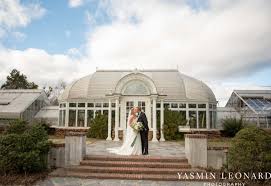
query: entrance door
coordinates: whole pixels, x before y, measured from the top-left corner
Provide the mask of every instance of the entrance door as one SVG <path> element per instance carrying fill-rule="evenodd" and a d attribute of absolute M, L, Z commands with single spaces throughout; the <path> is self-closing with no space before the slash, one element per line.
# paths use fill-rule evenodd
<path fill-rule="evenodd" d="M 121 120 L 120 125 L 121 129 L 126 129 L 127 127 L 127 120 L 130 109 L 136 106 L 137 106 L 141 107 L 142 111 L 146 113 L 147 119 L 148 119 L 149 127 L 151 126 L 150 121 L 151 123 L 151 112 L 150 99 L 147 97 L 124 97 L 121 101 Z"/>
<path fill-rule="evenodd" d="M 135 100 L 137 101 L 126 101 L 126 120 L 127 120 L 129 112 L 131 109 L 131 108 L 139 106 L 140 108 L 141 106 L 142 111 L 145 112 L 146 108 L 146 102 L 141 100 L 142 101 Z"/>

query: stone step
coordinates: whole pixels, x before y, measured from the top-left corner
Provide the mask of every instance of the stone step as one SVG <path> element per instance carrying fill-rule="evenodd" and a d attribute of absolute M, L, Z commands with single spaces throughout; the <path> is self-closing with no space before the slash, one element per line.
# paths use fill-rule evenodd
<path fill-rule="evenodd" d="M 160 168 L 154 167 L 156 168 L 140 167 L 106 167 L 88 166 L 84 166 L 80 165 L 82 166 L 75 166 L 67 168 L 65 169 L 68 171 L 78 172 L 85 173 L 114 173 L 133 174 L 169 174 L 174 175 L 178 173 L 179 172 L 187 173 L 194 172 L 205 172 L 205 171 L 200 169 L 182 168 L 183 169 L 177 168 Z"/>
<path fill-rule="evenodd" d="M 132 161 L 112 161 L 94 160 L 84 160 L 79 164 L 87 166 L 110 167 L 138 167 L 157 168 L 180 168 L 178 169 L 187 168 L 191 168 L 191 167 L 188 163 L 184 162 L 162 162 L 156 162 L 146 161 L 142 162 Z"/>
<path fill-rule="evenodd" d="M 145 161 L 152 162 L 169 162 L 184 163 L 188 163 L 188 161 L 185 157 L 181 158 L 171 157 L 160 157 L 154 156 L 156 157 L 150 156 L 104 156 L 92 155 L 88 155 L 86 156 L 85 156 L 84 160 L 93 160 L 110 161 L 124 161 L 141 162 L 147 162 Z"/>
<path fill-rule="evenodd" d="M 51 173 L 50 176 L 59 177 L 74 177 L 88 179 L 86 178 L 106 179 L 118 179 L 125 180 L 123 179 L 138 180 L 145 180 L 164 181 L 186 181 L 188 180 L 183 177 L 182 176 L 180 180 L 179 177 L 177 173 L 173 174 L 150 174 L 136 173 L 132 174 L 120 173 L 89 173 L 81 172 L 69 171 L 61 169 L 62 170 L 58 169 L 57 170 Z M 205 181 L 201 179 L 196 181 Z"/>

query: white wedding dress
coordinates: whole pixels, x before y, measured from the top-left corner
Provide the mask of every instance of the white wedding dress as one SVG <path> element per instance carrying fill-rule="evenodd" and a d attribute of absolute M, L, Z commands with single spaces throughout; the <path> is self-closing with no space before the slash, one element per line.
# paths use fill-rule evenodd
<path fill-rule="evenodd" d="M 134 131 L 134 129 L 130 127 L 129 123 L 127 122 L 127 124 L 126 134 L 125 138 L 121 147 L 110 148 L 106 149 L 111 153 L 112 153 L 120 155 L 142 155 L 142 150 L 141 137 L 139 132 Z M 133 147 L 131 146 L 136 136 L 136 140 L 133 146 Z M 128 122 L 131 116 L 130 111 L 129 113 Z M 137 118 L 136 118 L 131 122 L 137 122 Z"/>

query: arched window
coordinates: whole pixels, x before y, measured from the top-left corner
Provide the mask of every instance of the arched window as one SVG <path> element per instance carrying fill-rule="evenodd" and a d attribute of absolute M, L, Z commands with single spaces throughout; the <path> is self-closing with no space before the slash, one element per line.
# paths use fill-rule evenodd
<path fill-rule="evenodd" d="M 129 82 L 125 87 L 123 93 L 125 95 L 148 95 L 150 94 L 148 89 L 143 82 L 136 80 Z"/>

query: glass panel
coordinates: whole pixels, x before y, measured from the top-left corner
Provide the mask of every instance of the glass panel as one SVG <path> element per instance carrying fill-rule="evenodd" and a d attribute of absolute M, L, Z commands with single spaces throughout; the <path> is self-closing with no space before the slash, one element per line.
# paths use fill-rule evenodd
<path fill-rule="evenodd" d="M 164 108 L 169 108 L 170 104 L 168 103 L 164 103 Z"/>
<path fill-rule="evenodd" d="M 127 85 L 127 86 L 123 93 L 125 95 L 148 95 L 149 93 L 149 92 L 146 87 L 141 81 L 136 80 L 134 81 L 133 81 Z"/>
<path fill-rule="evenodd" d="M 189 108 L 196 108 L 196 104 L 189 104 Z"/>
<path fill-rule="evenodd" d="M 60 108 L 63 108 L 67 106 L 65 105 L 67 104 L 63 103 L 61 105 L 60 103 Z"/>
<path fill-rule="evenodd" d="M 94 107 L 94 103 L 88 103 L 88 107 Z"/>
<path fill-rule="evenodd" d="M 209 108 L 212 109 L 212 104 L 209 104 Z"/>
<path fill-rule="evenodd" d="M 76 107 L 76 103 L 69 103 L 69 107 Z"/>
<path fill-rule="evenodd" d="M 92 119 L 93 121 L 94 115 L 94 111 L 92 110 L 88 110 L 87 113 L 87 126 L 89 127 L 91 123 Z"/>
<path fill-rule="evenodd" d="M 78 103 L 78 107 L 85 107 L 85 103 Z"/>
<path fill-rule="evenodd" d="M 103 105 L 100 103 L 95 103 L 95 107 L 101 107 Z"/>
<path fill-rule="evenodd" d="M 96 110 L 95 112 L 95 116 L 98 116 L 96 115 L 101 114 L 101 110 Z"/>
<path fill-rule="evenodd" d="M 213 112 L 211 111 L 209 112 L 210 116 L 210 128 L 213 128 Z"/>
<path fill-rule="evenodd" d="M 178 104 L 176 103 L 171 103 L 171 108 L 178 108 Z"/>
<path fill-rule="evenodd" d="M 197 128 L 196 119 L 196 111 L 189 111 L 189 124 L 191 128 Z"/>
<path fill-rule="evenodd" d="M 186 104 L 184 103 L 180 103 L 179 106 L 179 108 L 186 108 Z"/>
<path fill-rule="evenodd" d="M 178 112 L 182 115 L 180 116 L 185 119 L 186 117 L 186 111 L 180 111 Z"/>
<path fill-rule="evenodd" d="M 80 127 L 84 127 L 85 114 L 85 110 L 78 110 L 78 119 L 77 126 Z"/>
<path fill-rule="evenodd" d="M 61 110 L 60 112 L 59 121 L 59 126 L 65 126 L 65 121 L 66 111 L 65 110 Z"/>
<path fill-rule="evenodd" d="M 117 105 L 115 103 L 111 103 L 111 106 L 114 107 Z"/>
<path fill-rule="evenodd" d="M 160 102 L 159 104 L 158 102 L 156 105 L 157 108 L 160 108 L 161 106 Z"/>
<path fill-rule="evenodd" d="M 103 103 L 103 107 L 109 107 L 109 103 Z"/>
<path fill-rule="evenodd" d="M 142 111 L 145 112 L 145 108 L 146 106 L 144 101 L 139 101 L 138 104 L 139 107 L 141 107 Z"/>
<path fill-rule="evenodd" d="M 204 111 L 199 111 L 199 128 L 206 128 L 206 112 Z"/>
<path fill-rule="evenodd" d="M 213 105 L 213 109 L 216 109 L 216 105 Z"/>
<path fill-rule="evenodd" d="M 133 108 L 134 104 L 134 102 L 132 101 L 127 101 L 126 104 L 126 120 L 127 120 L 129 113 L 130 109 Z"/>
<path fill-rule="evenodd" d="M 213 111 L 213 121 L 212 125 L 213 123 L 212 128 L 216 128 L 216 113 L 217 112 Z"/>
<path fill-rule="evenodd" d="M 198 104 L 198 108 L 206 108 L 206 104 Z"/>
<path fill-rule="evenodd" d="M 103 110 L 103 115 L 108 116 L 108 110 Z"/>
<path fill-rule="evenodd" d="M 73 127 L 75 127 L 76 115 L 76 111 L 74 110 L 69 110 L 69 121 L 68 126 Z"/>
<path fill-rule="evenodd" d="M 60 110 L 59 113 L 59 126 L 62 126 L 62 110 Z"/>

